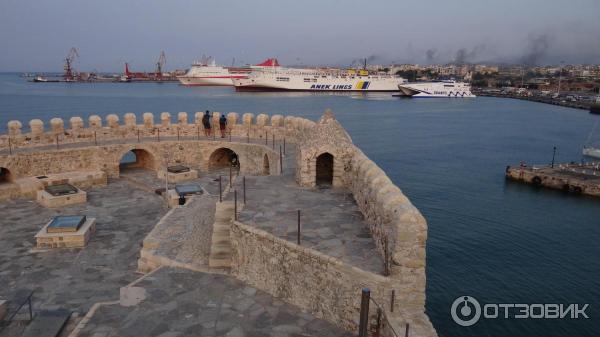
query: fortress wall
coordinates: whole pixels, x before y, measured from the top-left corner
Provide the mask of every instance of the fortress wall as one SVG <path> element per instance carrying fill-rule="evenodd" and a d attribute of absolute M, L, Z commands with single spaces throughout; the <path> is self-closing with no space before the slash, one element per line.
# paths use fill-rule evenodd
<path fill-rule="evenodd" d="M 125 113 L 122 118 L 115 114 L 107 115 L 104 120 L 98 115 L 89 116 L 86 128 L 81 117 L 71 117 L 67 124 L 62 118 L 53 118 L 46 124 L 41 120 L 37 119 L 31 120 L 28 124 L 28 129 L 24 129 L 23 124 L 19 121 L 14 120 L 7 123 L 8 133 L 0 136 L 0 150 L 25 148 L 48 145 L 79 143 L 93 143 L 104 144 L 110 141 L 129 139 L 135 140 L 139 137 L 143 139 L 155 139 L 173 137 L 205 139 L 201 121 L 203 113 L 197 111 L 191 119 L 185 111 L 177 113 L 177 121 L 173 123 L 171 113 L 163 112 L 156 116 L 152 113 L 146 111 L 139 122 L 134 113 Z M 297 142 L 307 127 L 315 123 L 303 118 L 276 115 L 270 116 L 264 113 L 257 116 L 251 113 L 244 113 L 240 119 L 239 113 L 231 112 L 225 114 L 228 121 L 228 129 L 233 137 L 258 139 L 263 140 L 266 136 L 270 145 L 275 134 L 276 142 L 280 144 L 283 138 L 290 142 Z M 214 112 L 211 118 L 213 129 L 220 137 L 218 122 L 219 112 Z"/>
<path fill-rule="evenodd" d="M 238 154 L 241 174 L 256 175 L 262 174 L 264 154 L 269 158 L 269 164 L 272 169 L 271 174 L 279 174 L 279 154 L 266 146 L 254 144 L 234 143 L 222 141 L 165 141 L 158 142 L 115 144 L 72 148 L 43 150 L 18 153 L 11 155 L 0 155 L 0 166 L 9 170 L 13 180 L 42 175 L 81 171 L 93 171 L 100 170 L 106 172 L 108 177 L 114 178 L 119 176 L 119 162 L 126 153 L 132 150 L 143 150 L 150 154 L 148 163 L 143 163 L 146 168 L 155 169 L 165 166 L 165 156 L 170 166 L 179 163 L 207 170 L 210 156 L 214 151 L 220 148 L 228 148 Z"/>
<path fill-rule="evenodd" d="M 426 258 L 425 253 L 427 233 L 427 223 L 419 211 L 412 205 L 410 201 L 376 164 L 367 157 L 360 149 L 356 148 L 355 154 L 352 159 L 351 168 L 352 178 L 350 188 L 355 199 L 369 226 L 375 242 L 382 255 L 386 240 L 391 263 L 391 278 L 397 280 L 396 290 L 398 298 L 402 303 L 402 309 L 417 315 L 424 311 L 425 299 L 425 270 Z"/>
<path fill-rule="evenodd" d="M 310 312 L 310 313 L 351 331 L 357 331 L 360 310 L 361 288 L 366 287 L 371 288 L 372 296 L 379 303 L 385 303 L 390 294 L 389 280 L 385 277 L 361 270 L 315 250 L 300 246 L 238 221 L 233 221 L 231 229 L 232 253 L 232 273 L 238 278 L 260 289 Z M 375 313 L 375 309 L 369 312 Z"/>

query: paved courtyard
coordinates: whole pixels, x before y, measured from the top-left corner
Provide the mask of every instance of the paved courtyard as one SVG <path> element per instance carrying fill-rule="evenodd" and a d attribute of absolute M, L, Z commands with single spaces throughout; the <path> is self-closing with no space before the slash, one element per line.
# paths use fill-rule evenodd
<path fill-rule="evenodd" d="M 35 201 L 22 199 L 0 202 L 0 285 L 0 298 L 11 299 L 19 292 L 25 290 L 35 290 L 33 298 L 34 310 L 43 310 L 66 309 L 84 313 L 96 302 L 118 299 L 118 289 L 140 277 L 135 271 L 141 243 L 144 237 L 167 210 L 162 199 L 157 195 L 133 187 L 124 180 L 110 181 L 108 186 L 88 189 L 88 203 L 57 209 L 48 209 L 38 205 Z M 40 250 L 36 249 L 34 236 L 45 223 L 58 214 L 68 215 L 75 214 L 83 214 L 97 219 L 96 231 L 84 249 L 54 249 Z"/>
<path fill-rule="evenodd" d="M 301 210 L 301 241 L 303 245 L 317 250 L 365 270 L 382 274 L 384 269 L 383 259 L 377 251 L 362 214 L 358 208 L 350 191 L 344 188 L 330 188 L 312 189 L 299 187 L 295 181 L 295 155 L 293 147 L 289 146 L 284 162 L 284 171 L 282 176 L 263 176 L 246 178 L 247 203 L 239 216 L 240 221 L 264 230 L 292 242 L 297 242 L 297 210 Z M 235 186 L 240 192 L 243 188 L 241 179 L 237 179 Z"/>
<path fill-rule="evenodd" d="M 118 304 L 101 307 L 81 332 L 80 337 L 147 336 L 169 337 L 190 336 L 265 337 L 320 336 L 352 336 L 352 335 L 322 320 L 316 318 L 257 289 L 250 287 L 230 276 L 197 272 L 163 267 L 134 286 L 145 288 L 145 299 L 135 306 L 125 307 Z"/>

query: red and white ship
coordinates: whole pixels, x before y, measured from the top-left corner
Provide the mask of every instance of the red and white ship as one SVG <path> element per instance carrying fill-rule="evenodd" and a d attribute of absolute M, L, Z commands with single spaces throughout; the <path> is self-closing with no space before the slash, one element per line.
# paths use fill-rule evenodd
<path fill-rule="evenodd" d="M 275 59 L 269 59 L 255 66 L 245 67 L 227 67 L 217 66 L 213 58 L 203 58 L 202 61 L 194 63 L 186 74 L 177 77 L 182 84 L 188 86 L 233 86 L 233 80 L 247 78 L 247 75 L 252 71 L 265 67 L 274 67 L 279 65 Z"/>

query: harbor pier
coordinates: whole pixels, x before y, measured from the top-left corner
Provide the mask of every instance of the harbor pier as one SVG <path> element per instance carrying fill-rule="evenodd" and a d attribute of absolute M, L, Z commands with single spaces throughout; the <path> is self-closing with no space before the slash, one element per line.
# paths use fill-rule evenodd
<path fill-rule="evenodd" d="M 580 194 L 600 197 L 600 163 L 596 163 L 578 164 L 571 163 L 567 164 L 557 164 L 545 166 L 527 166 L 523 164 L 515 167 L 507 166 L 505 174 L 507 179 L 518 181 L 537 186 L 560 190 L 575 194 Z"/>

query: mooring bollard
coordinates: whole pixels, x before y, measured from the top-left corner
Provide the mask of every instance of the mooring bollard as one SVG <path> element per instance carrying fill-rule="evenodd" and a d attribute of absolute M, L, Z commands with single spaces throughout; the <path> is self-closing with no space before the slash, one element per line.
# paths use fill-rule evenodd
<path fill-rule="evenodd" d="M 234 190 L 234 220 L 238 221 L 237 214 L 237 190 Z"/>
<path fill-rule="evenodd" d="M 246 205 L 246 180 L 244 175 L 243 178 L 243 204 Z"/>
<path fill-rule="evenodd" d="M 368 337 L 367 332 L 368 318 L 369 310 L 370 292 L 370 288 L 362 288 L 361 303 L 360 315 L 359 328 L 359 337 Z"/>
<path fill-rule="evenodd" d="M 393 312 L 394 310 L 395 294 L 395 289 L 392 289 L 391 295 L 390 306 L 390 312 Z"/>
<path fill-rule="evenodd" d="M 222 177 L 223 176 L 219 175 L 219 202 L 222 202 Z"/>
<path fill-rule="evenodd" d="M 12 155 L 12 146 L 11 139 L 9 136 L 8 140 L 9 150 L 9 155 Z"/>
<path fill-rule="evenodd" d="M 300 245 L 301 243 L 301 222 L 300 224 L 301 211 L 299 210 L 297 210 L 297 244 Z"/>

